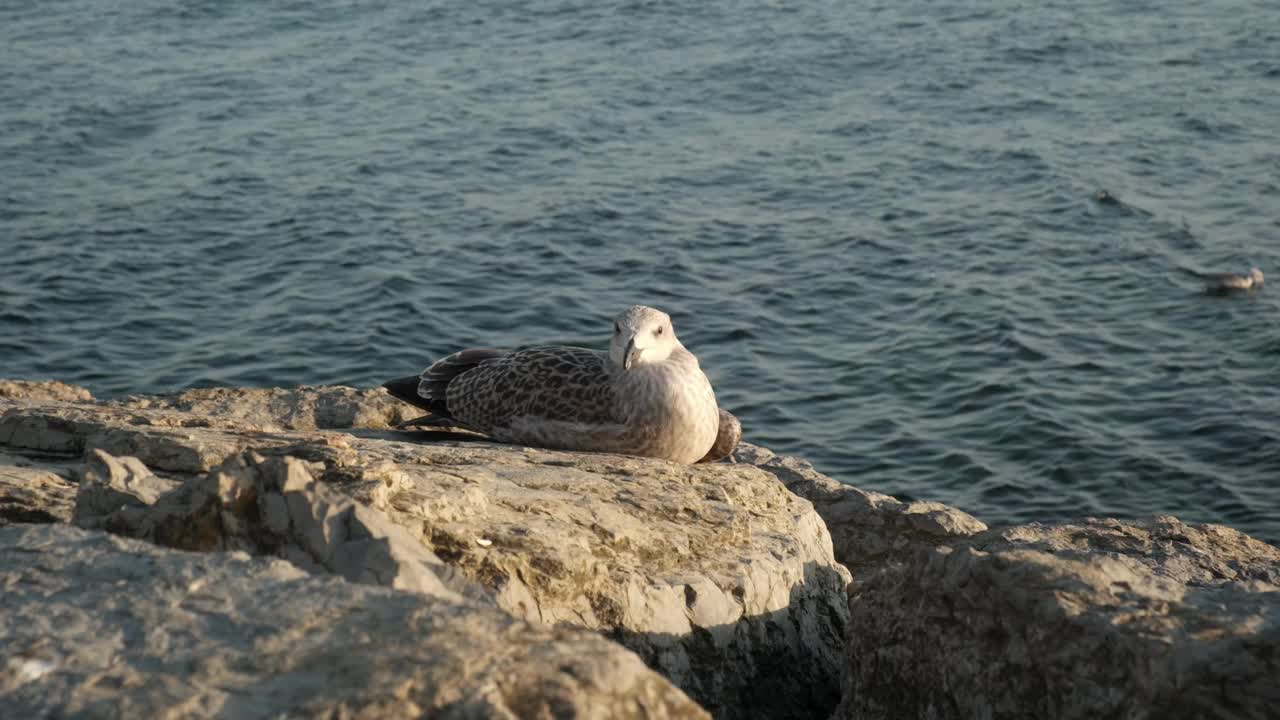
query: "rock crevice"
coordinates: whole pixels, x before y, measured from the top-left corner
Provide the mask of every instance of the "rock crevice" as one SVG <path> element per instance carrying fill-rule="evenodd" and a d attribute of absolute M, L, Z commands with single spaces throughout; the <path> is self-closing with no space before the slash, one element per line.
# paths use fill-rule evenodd
<path fill-rule="evenodd" d="M 325 430 L 318 397 L 347 396 L 355 391 L 306 388 L 297 390 L 228 390 L 106 402 L 67 402 L 63 396 L 0 399 L 0 445 L 6 452 L 60 454 L 72 465 L 87 457 L 75 522 L 187 550 L 239 550 L 285 558 L 309 570 L 446 597 L 486 595 L 494 605 L 527 622 L 591 629 L 624 645 L 719 717 L 811 718 L 827 715 L 839 700 L 840 669 L 847 619 L 847 571 L 833 559 L 830 536 L 812 505 L 786 490 L 771 474 L 749 465 L 684 465 L 642 458 L 548 451 L 385 429 L 396 414 L 374 400 L 376 410 L 343 410 L 342 418 L 368 427 Z"/>
<path fill-rule="evenodd" d="M 1158 517 L 1127 521 L 1094 518 L 993 529 L 963 511 L 932 502 L 907 502 L 835 482 L 803 461 L 744 444 L 732 465 L 687 466 L 646 459 L 511 447 L 455 435 L 391 431 L 402 410 L 376 393 L 340 388 L 205 391 L 98 402 L 71 385 L 0 382 L 0 526 L 0 568 L 1 606 L 0 644 L 15 649 L 0 669 L 0 699 L 33 714 L 149 716 L 263 712 L 334 716 L 553 717 L 890 718 L 1269 718 L 1280 702 L 1280 550 L 1227 528 Z M 42 584 L 67 597 L 55 630 L 29 590 Z M 180 613 L 191 604 L 218 609 L 214 628 Z M 105 591 L 106 572 L 125 578 L 126 595 Z M 181 664 L 198 652 L 214 659 L 210 667 Z M 267 686 L 284 691 L 279 705 L 265 699 Z M 204 646 L 186 635 L 212 633 Z M 101 657 L 125 658 L 114 670 Z"/>

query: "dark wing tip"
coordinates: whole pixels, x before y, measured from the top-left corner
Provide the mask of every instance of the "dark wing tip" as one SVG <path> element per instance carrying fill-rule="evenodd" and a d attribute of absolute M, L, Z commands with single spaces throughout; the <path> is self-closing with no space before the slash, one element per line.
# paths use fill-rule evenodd
<path fill-rule="evenodd" d="M 418 390 L 421 379 L 418 375 L 394 379 L 383 383 L 382 387 L 387 390 L 390 395 L 402 401 L 423 409 L 431 409 L 426 400 L 419 395 Z"/>

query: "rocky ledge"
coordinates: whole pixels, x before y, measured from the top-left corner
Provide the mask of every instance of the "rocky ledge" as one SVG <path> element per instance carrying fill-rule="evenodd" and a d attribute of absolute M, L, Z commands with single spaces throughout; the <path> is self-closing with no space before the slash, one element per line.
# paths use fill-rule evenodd
<path fill-rule="evenodd" d="M 691 466 L 627 457 L 556 452 L 492 444 L 464 436 L 391 430 L 413 410 L 378 392 L 346 388 L 222 389 L 96 401 L 80 387 L 0 380 L 0 526 L 0 647 L 0 701 L 28 716 L 677 717 L 881 718 L 1044 717 L 1267 717 L 1280 699 L 1280 551 L 1227 528 L 1185 525 L 1169 517 L 1129 523 L 1103 520 L 992 529 L 964 512 L 935 503 L 908 503 L 834 482 L 802 461 L 743 445 L 734 464 Z"/>

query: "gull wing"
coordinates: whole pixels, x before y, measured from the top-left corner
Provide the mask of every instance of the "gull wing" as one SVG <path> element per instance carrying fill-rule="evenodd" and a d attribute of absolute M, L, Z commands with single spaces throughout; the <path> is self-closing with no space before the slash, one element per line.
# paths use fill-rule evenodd
<path fill-rule="evenodd" d="M 530 348 L 492 358 L 458 375 L 447 385 L 446 402 L 450 414 L 470 427 L 489 432 L 532 422 L 556 422 L 606 426 L 619 424 L 620 420 L 614 415 L 613 384 L 606 354 L 582 348 L 556 346 Z"/>

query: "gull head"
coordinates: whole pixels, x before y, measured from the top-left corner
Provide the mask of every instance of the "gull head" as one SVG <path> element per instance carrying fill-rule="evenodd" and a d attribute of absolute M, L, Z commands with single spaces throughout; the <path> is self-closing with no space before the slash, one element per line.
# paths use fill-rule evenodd
<path fill-rule="evenodd" d="M 1262 285 L 1264 281 L 1263 271 L 1256 267 L 1250 269 L 1249 275 L 1254 285 Z"/>
<path fill-rule="evenodd" d="M 660 363 L 666 360 L 675 349 L 682 346 L 674 333 L 670 317 L 665 313 L 647 306 L 634 305 L 627 308 L 615 318 L 610 348 L 610 357 L 613 363 L 627 370 L 637 367 Z"/>

